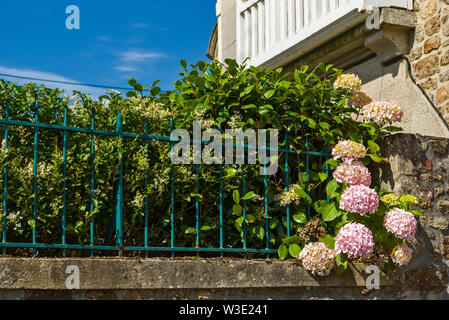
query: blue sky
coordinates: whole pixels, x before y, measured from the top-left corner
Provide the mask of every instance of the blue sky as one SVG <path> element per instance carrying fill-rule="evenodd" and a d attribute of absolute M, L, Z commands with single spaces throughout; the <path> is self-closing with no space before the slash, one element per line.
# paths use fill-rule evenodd
<path fill-rule="evenodd" d="M 205 56 L 210 35 L 216 21 L 215 12 L 215 0 L 166 0 L 162 1 L 146 0 L 96 0 L 44 1 L 26 0 L 24 1 L 0 1 L 0 28 L 2 32 L 0 40 L 0 73 L 5 73 L 30 77 L 81 83 L 88 83 L 122 87 L 128 87 L 127 82 L 130 77 L 134 77 L 139 83 L 150 84 L 157 79 L 162 81 L 160 85 L 163 90 L 169 90 L 178 77 L 180 59 L 184 59 L 191 63 L 209 59 Z M 65 21 L 69 15 L 65 13 L 68 5 L 77 5 L 80 10 L 80 30 L 67 30 Z M 101 95 L 102 89 L 75 87 L 96 96 Z M 69 85 L 47 84 L 70 89 L 76 88 Z"/>

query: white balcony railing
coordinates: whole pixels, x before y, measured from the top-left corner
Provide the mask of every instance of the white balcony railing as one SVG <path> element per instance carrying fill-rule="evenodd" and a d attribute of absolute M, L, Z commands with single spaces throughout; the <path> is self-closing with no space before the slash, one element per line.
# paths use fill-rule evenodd
<path fill-rule="evenodd" d="M 412 10 L 413 0 L 237 0 L 237 58 L 241 63 L 245 58 L 250 57 L 249 64 L 258 66 L 275 67 L 285 64 L 331 39 L 358 24 L 362 23 L 369 14 L 366 10 L 371 10 L 375 7 L 397 7 Z"/>

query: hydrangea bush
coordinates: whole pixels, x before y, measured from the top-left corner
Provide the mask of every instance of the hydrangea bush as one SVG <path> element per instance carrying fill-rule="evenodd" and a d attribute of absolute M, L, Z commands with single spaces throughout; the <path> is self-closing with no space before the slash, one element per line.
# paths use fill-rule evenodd
<path fill-rule="evenodd" d="M 417 229 L 416 215 L 422 215 L 418 210 L 412 210 L 413 206 L 418 204 L 418 199 L 412 195 L 403 195 L 399 197 L 375 186 L 371 186 L 372 180 L 367 165 L 372 162 L 388 162 L 379 154 L 380 148 L 375 141 L 384 134 L 383 130 L 399 131 L 398 127 L 392 127 L 393 123 L 402 121 L 403 110 L 397 105 L 386 102 L 377 102 L 361 91 L 361 81 L 357 76 L 349 74 L 338 77 L 333 88 L 346 90 L 351 94 L 347 102 L 356 114 L 358 109 L 364 122 L 359 125 L 369 129 L 370 134 L 365 136 L 356 136 L 338 141 L 332 149 L 333 158 L 326 163 L 334 168 L 333 179 L 326 186 L 327 200 L 314 201 L 314 210 L 321 215 L 328 228 L 327 235 L 321 235 L 303 247 L 306 253 L 300 253 L 299 258 L 306 270 L 318 275 L 328 275 L 330 271 L 317 273 L 315 265 L 320 265 L 315 257 L 322 256 L 322 263 L 329 261 L 330 253 L 322 254 L 324 247 L 330 248 L 335 254 L 335 262 L 333 268 L 338 274 L 345 270 L 349 261 L 361 259 L 374 258 L 374 252 L 382 252 L 389 258 L 384 270 L 391 271 L 394 265 L 399 267 L 407 265 L 411 260 L 413 251 L 407 243 L 413 240 Z M 300 245 L 302 241 L 295 236 L 287 239 L 285 243 L 295 242 Z M 315 245 L 320 242 L 326 245 Z"/>

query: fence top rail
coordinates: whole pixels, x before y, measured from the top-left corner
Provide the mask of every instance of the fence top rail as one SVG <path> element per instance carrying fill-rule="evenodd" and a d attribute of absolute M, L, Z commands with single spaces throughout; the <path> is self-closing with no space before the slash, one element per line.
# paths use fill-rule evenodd
<path fill-rule="evenodd" d="M 52 124 L 47 124 L 39 122 L 20 121 L 16 120 L 0 119 L 0 124 L 7 125 L 23 126 L 28 127 L 67 131 L 90 134 L 112 136 L 148 140 L 156 140 L 170 142 L 174 143 L 186 141 L 186 139 L 148 134 L 142 134 L 122 132 L 93 129 L 89 129 L 69 126 Z M 200 143 L 203 145 L 218 145 L 224 147 L 231 147 L 249 149 L 268 151 L 275 151 L 293 154 L 300 154 L 324 157 L 333 157 L 329 152 L 321 152 L 306 150 L 298 150 L 298 151 L 288 148 L 278 148 L 255 146 L 248 144 L 227 143 L 210 141 L 201 141 L 192 139 L 188 139 L 191 144 Z"/>

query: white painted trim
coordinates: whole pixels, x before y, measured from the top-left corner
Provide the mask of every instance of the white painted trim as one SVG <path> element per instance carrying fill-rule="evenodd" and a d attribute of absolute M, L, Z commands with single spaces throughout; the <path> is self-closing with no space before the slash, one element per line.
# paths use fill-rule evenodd
<path fill-rule="evenodd" d="M 362 23 L 367 16 L 367 12 L 377 7 L 397 7 L 413 10 L 413 0 L 237 0 L 237 56 L 239 63 L 248 56 L 252 57 L 249 64 L 258 66 L 260 65 L 268 67 L 275 66 L 297 57 L 300 52 L 305 53 L 323 43 L 323 40 L 328 41 L 354 26 L 358 23 Z"/>

